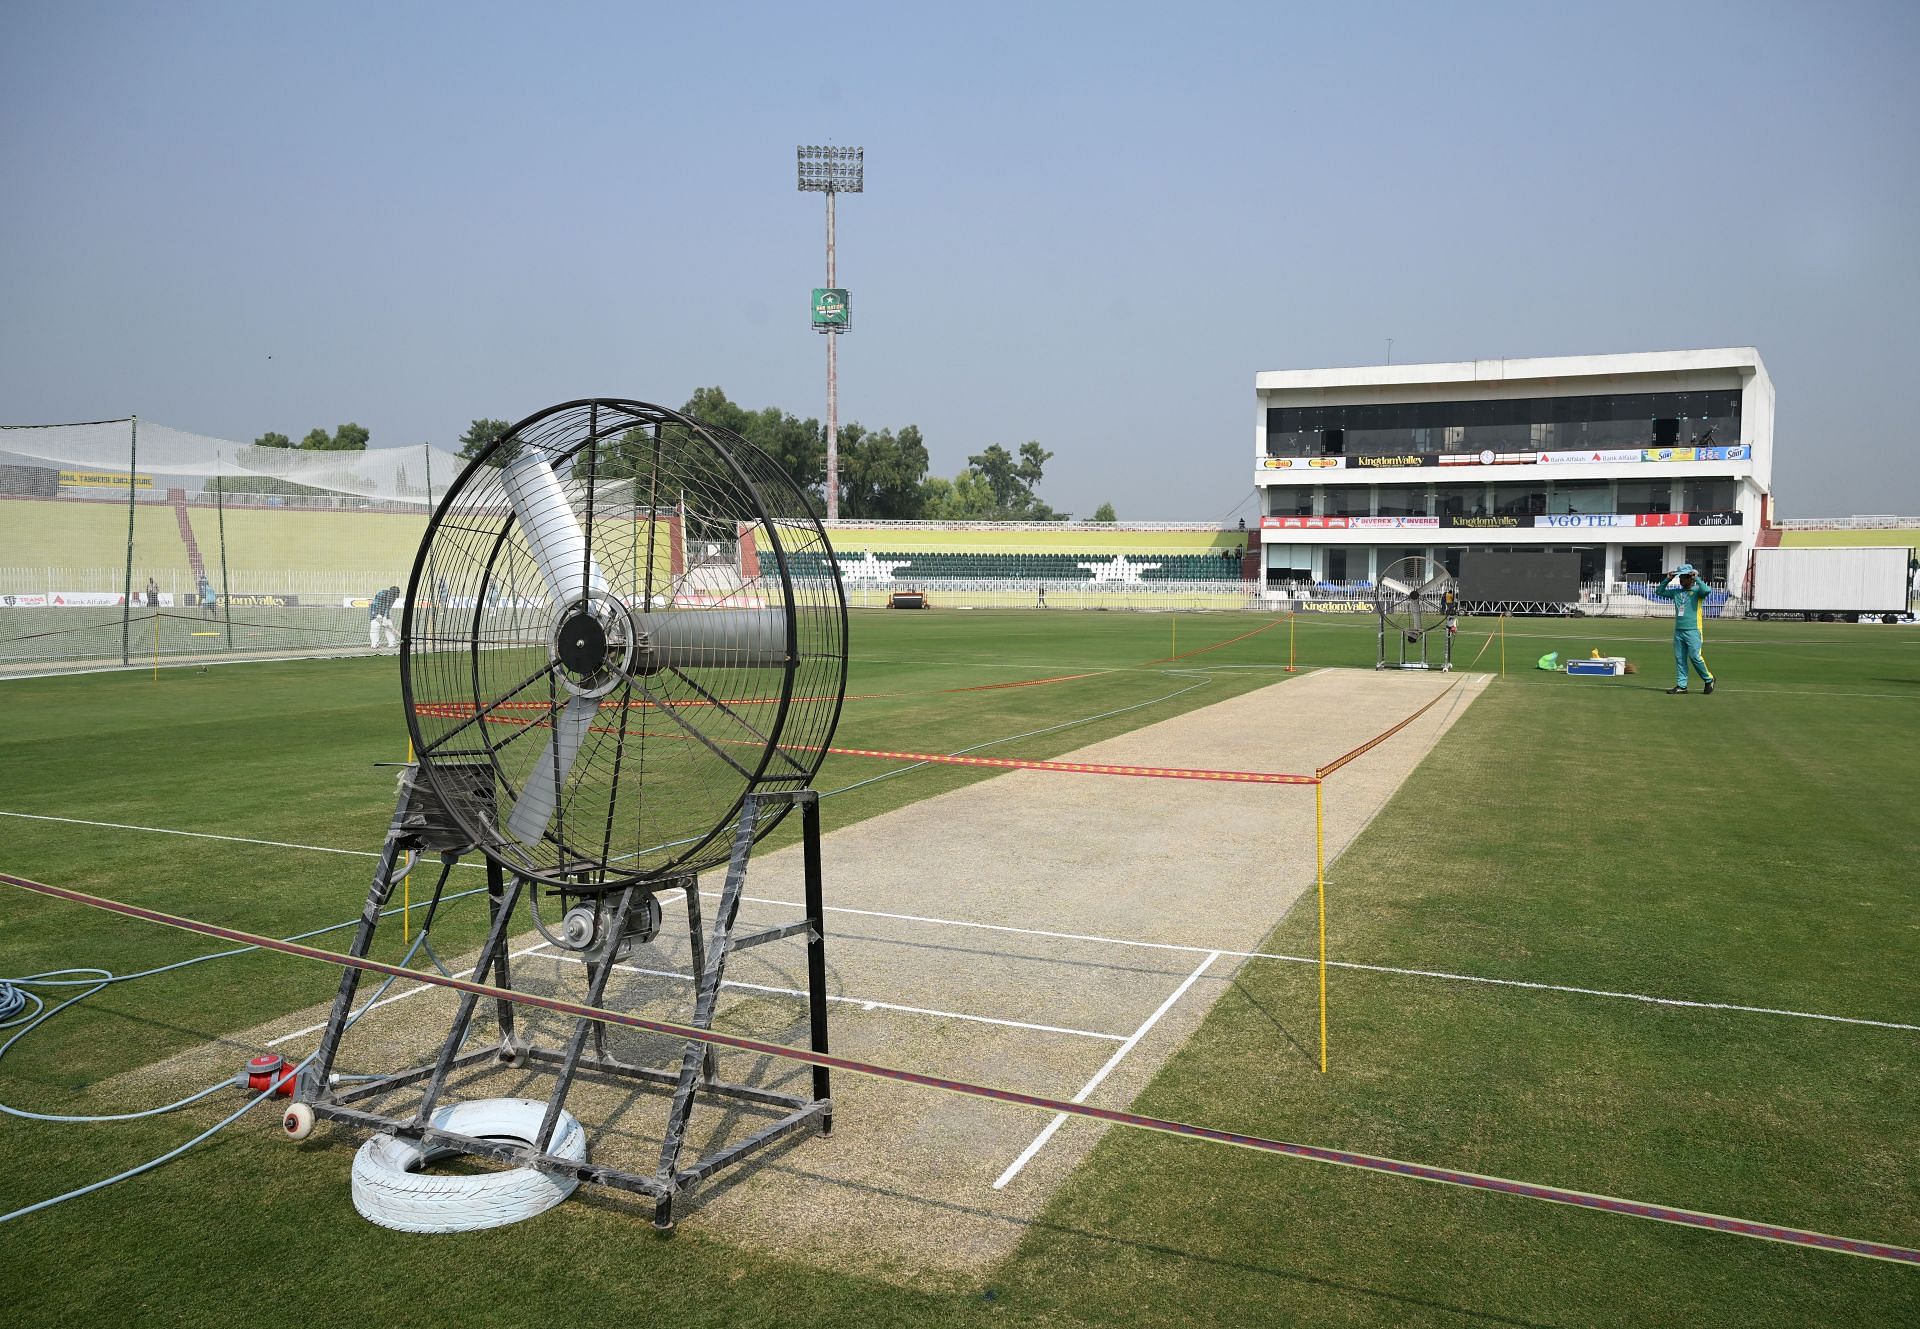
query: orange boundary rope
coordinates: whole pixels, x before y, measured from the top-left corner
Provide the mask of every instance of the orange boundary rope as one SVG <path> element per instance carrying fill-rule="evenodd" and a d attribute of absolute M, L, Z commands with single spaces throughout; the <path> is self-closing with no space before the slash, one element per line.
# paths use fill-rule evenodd
<path fill-rule="evenodd" d="M 1221 642 L 1161 658 L 1144 662 L 1147 665 L 1172 662 L 1226 647 L 1279 626 L 1288 619 L 1274 619 L 1264 625 Z"/>
<path fill-rule="evenodd" d="M 1317 768 L 1315 774 L 1318 779 L 1324 779 L 1345 765 L 1364 755 L 1410 725 L 1434 706 L 1452 694 L 1465 679 L 1457 681 L 1417 710 L 1389 728 L 1369 739 L 1364 743 L 1330 762 Z"/>
<path fill-rule="evenodd" d="M 227 941 L 577 1017 L 621 1025 L 719 1048 L 728 1048 L 844 1072 L 1160 1133 L 1347 1167 L 1878 1260 L 1920 1265 L 1920 1249 L 1550 1186 L 1378 1156 L 1272 1139 L 906 1070 L 582 1004 L 520 992 L 275 939 L 0 873 L 0 883 L 45 896 Z"/>

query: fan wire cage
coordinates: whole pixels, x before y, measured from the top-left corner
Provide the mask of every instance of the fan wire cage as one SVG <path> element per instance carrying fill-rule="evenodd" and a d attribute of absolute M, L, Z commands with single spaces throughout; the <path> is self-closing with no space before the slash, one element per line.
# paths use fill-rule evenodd
<path fill-rule="evenodd" d="M 846 685 L 846 603 L 827 537 L 810 499 L 775 461 L 736 434 L 664 407 L 615 398 L 561 404 L 522 421 L 474 460 L 441 501 L 413 568 L 403 623 L 401 675 L 409 728 L 422 771 L 477 847 L 508 870 L 569 892 L 590 894 L 693 874 L 727 860 L 731 826 L 749 793 L 809 787 L 832 739 Z M 756 839 L 772 831 L 790 804 L 776 803 L 757 821 Z"/>

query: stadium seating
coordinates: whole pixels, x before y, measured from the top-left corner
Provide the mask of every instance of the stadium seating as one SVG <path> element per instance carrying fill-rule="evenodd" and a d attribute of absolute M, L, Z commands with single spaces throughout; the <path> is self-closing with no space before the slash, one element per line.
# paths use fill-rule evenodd
<path fill-rule="evenodd" d="M 154 574 L 168 590 L 194 585 L 186 536 L 190 532 L 214 581 L 221 582 L 222 526 L 227 577 L 238 591 L 316 590 L 337 578 L 340 592 L 405 580 L 425 526 L 426 512 L 315 508 L 256 495 L 228 497 L 222 514 L 200 493 L 173 503 L 161 490 L 135 504 L 134 567 L 137 583 Z M 1213 583 L 1239 580 L 1244 534 L 1211 530 L 1043 529 L 957 525 L 950 527 L 838 527 L 831 532 L 837 556 L 850 583 L 880 584 L 891 564 L 894 580 L 907 583 L 924 580 L 1057 584 L 1106 583 Z M 55 576 L 82 573 L 115 586 L 126 562 L 127 508 L 122 502 L 93 499 L 0 498 L 0 568 L 31 569 Z M 669 540 L 664 534 L 656 551 L 662 577 L 668 576 Z M 634 548 L 633 536 L 623 532 L 609 547 Z"/>
<path fill-rule="evenodd" d="M 1023 581 L 1069 583 L 1104 579 L 1129 580 L 1125 568 L 1146 582 L 1207 582 L 1239 579 L 1240 561 L 1207 554 L 1099 550 L 1066 552 L 908 552 L 879 549 L 871 551 L 877 563 L 898 565 L 892 574 L 896 580 Z M 858 572 L 868 550 L 837 550 L 843 568 Z"/>

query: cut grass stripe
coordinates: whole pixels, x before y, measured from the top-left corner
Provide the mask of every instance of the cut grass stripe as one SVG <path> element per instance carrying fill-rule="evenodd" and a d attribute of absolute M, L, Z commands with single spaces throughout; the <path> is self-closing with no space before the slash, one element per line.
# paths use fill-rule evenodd
<path fill-rule="evenodd" d="M 904 1070 L 547 997 L 537 996 L 249 933 L 0 873 L 0 882 L 44 896 L 170 927 L 326 963 L 445 987 L 478 997 L 535 1007 L 578 1018 L 611 1023 L 679 1039 L 1055 1113 L 1081 1116 L 1117 1125 L 1345 1167 L 1478 1190 L 1859 1257 L 1920 1266 L 1920 1249 L 1441 1167 L 1248 1135 Z"/>
<path fill-rule="evenodd" d="M 1330 959 L 1329 968 L 1620 1000 L 1664 1007 L 1771 1016 L 1907 1032 L 1920 1032 L 1920 1024 L 1757 1005 L 1689 999 L 1575 985 Z M 1106 945 L 1204 954 L 1216 948 L 1199 945 L 1120 938 L 1096 934 L 1074 933 L 841 906 L 826 906 L 827 912 Z M 373 859 L 377 852 L 149 826 L 0 810 L 0 816 L 99 828 L 131 831 Z M 1218 950 L 1224 958 L 1264 960 L 1310 965 L 1319 963 L 1314 957 L 1275 952 Z M 742 897 L 756 903 L 801 909 L 797 902 L 761 897 Z M 484 864 L 463 862 L 456 866 L 479 869 Z"/>

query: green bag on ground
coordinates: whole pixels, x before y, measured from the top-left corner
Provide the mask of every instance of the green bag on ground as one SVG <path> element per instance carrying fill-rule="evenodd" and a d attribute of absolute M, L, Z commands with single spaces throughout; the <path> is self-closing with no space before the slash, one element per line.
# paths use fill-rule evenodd
<path fill-rule="evenodd" d="M 1548 671 L 1556 671 L 1560 668 L 1558 651 L 1541 656 L 1537 663 L 1537 669 Z"/>

